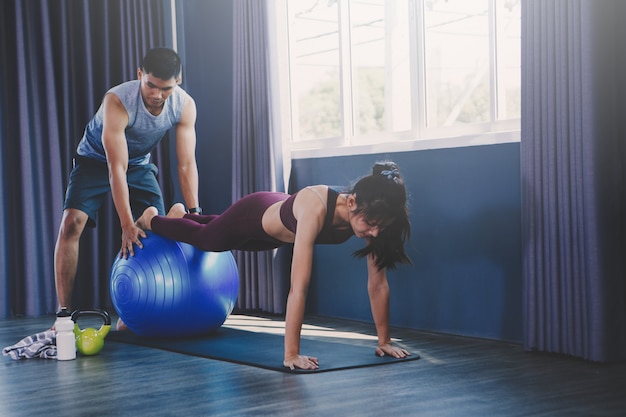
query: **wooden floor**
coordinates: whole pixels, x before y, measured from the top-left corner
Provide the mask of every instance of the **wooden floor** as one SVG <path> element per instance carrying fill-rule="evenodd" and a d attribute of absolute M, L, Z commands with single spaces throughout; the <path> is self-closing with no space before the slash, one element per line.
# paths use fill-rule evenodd
<path fill-rule="evenodd" d="M 316 374 L 296 375 L 110 342 L 99 355 L 66 362 L 38 359 L 14 361 L 7 357 L 0 357 L 0 416 L 208 416 L 462 416 L 626 416 L 626 364 L 596 364 L 560 356 L 524 352 L 519 345 L 397 329 L 393 334 L 410 350 L 420 354 L 422 359 L 405 363 Z M 310 316 L 307 320 L 307 337 L 324 337 L 330 333 L 353 338 L 354 342 L 373 346 L 373 328 L 366 324 Z M 0 320 L 0 343 L 2 347 L 14 344 L 25 336 L 44 330 L 51 325 L 53 318 Z M 229 322 L 236 326 L 240 318 L 250 324 L 250 318 L 233 316 Z M 276 323 L 279 332 L 282 322 Z"/>

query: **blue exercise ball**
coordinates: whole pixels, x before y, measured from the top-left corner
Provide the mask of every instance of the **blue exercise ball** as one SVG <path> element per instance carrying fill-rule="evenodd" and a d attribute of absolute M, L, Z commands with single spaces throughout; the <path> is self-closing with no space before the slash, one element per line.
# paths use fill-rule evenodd
<path fill-rule="evenodd" d="M 234 258 L 230 252 L 208 252 L 202 251 L 188 244 L 171 240 L 153 233 L 147 233 L 147 238 L 142 239 L 143 249 L 135 247 L 135 255 L 126 259 L 117 257 L 112 266 L 110 278 L 110 287 L 113 304 L 118 314 L 131 331 L 142 336 L 165 337 L 194 336 L 208 333 L 220 327 L 232 311 L 238 295 L 239 283 L 238 269 Z"/>

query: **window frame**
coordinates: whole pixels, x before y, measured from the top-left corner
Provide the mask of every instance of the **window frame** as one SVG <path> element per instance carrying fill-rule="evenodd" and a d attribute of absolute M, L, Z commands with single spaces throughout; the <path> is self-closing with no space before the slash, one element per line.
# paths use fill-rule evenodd
<path fill-rule="evenodd" d="M 499 112 L 498 100 L 502 97 L 498 80 L 500 65 L 498 61 L 497 0 L 489 0 L 489 9 L 490 121 L 436 128 L 426 126 L 427 116 L 425 60 L 425 27 L 419 23 L 424 21 L 424 2 L 420 0 L 408 0 L 409 10 L 409 20 L 410 80 L 412 95 L 411 105 L 412 129 L 400 132 L 380 132 L 363 135 L 355 134 L 354 114 L 351 101 L 352 89 L 351 79 L 353 70 L 349 52 L 345 52 L 350 46 L 349 29 L 349 0 L 338 0 L 339 12 L 341 108 L 343 112 L 342 136 L 317 139 L 294 140 L 296 127 L 292 122 L 292 98 L 289 85 L 290 63 L 290 48 L 288 30 L 292 23 L 288 21 L 287 0 L 273 0 L 268 10 L 270 17 L 270 28 L 272 73 L 272 100 L 275 105 L 275 133 L 282 138 L 284 152 L 292 158 L 300 158 L 395 152 L 519 142 L 521 135 L 521 118 L 498 120 Z"/>

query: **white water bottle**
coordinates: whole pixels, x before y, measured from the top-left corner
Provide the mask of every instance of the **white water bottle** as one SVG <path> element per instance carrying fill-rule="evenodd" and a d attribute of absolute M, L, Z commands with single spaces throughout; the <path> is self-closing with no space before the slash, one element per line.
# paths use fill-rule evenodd
<path fill-rule="evenodd" d="M 74 323 L 71 317 L 71 313 L 66 308 L 62 307 L 57 313 L 57 318 L 55 322 L 57 354 L 57 360 L 72 360 L 76 358 L 76 341 L 74 331 Z"/>

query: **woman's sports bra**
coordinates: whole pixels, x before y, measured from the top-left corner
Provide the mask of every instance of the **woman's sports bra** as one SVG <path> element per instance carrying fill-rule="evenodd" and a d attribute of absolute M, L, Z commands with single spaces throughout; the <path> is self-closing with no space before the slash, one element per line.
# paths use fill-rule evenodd
<path fill-rule="evenodd" d="M 352 229 L 349 227 L 346 229 L 334 229 L 332 224 L 337 200 L 339 193 L 328 186 L 327 203 L 327 210 L 323 226 L 315 242 L 319 244 L 336 244 L 345 242 L 354 234 Z M 280 209 L 280 217 L 283 224 L 291 232 L 296 233 L 297 225 L 297 220 L 293 213 L 293 204 L 298 193 L 295 193 L 284 201 Z"/>

